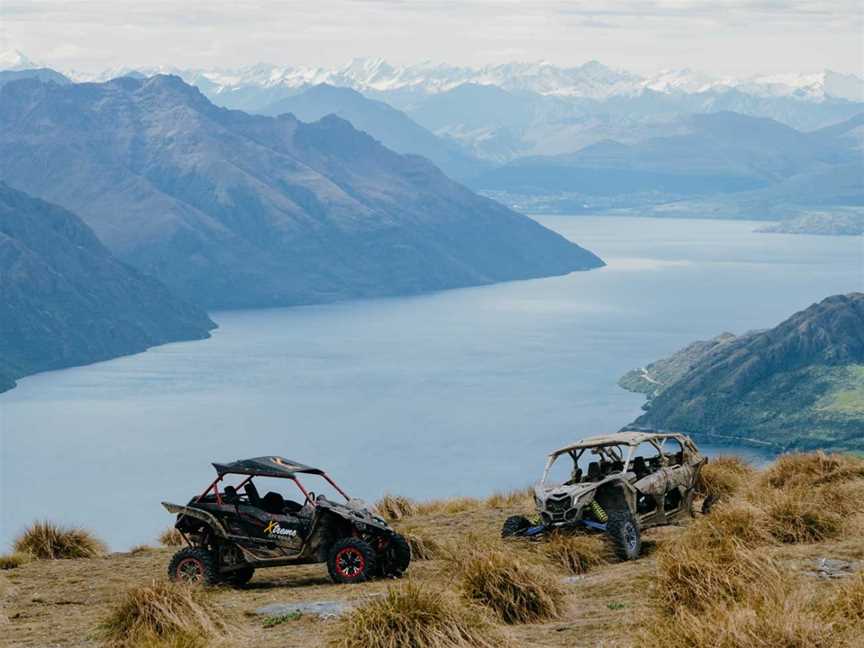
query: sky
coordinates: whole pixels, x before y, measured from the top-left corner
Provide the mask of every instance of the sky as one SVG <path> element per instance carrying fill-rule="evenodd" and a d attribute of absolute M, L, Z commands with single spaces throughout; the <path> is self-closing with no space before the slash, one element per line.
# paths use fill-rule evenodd
<path fill-rule="evenodd" d="M 591 60 L 640 73 L 687 67 L 713 74 L 741 76 L 785 72 L 816 72 L 825 69 L 860 74 L 864 71 L 864 4 L 859 0 L 454 0 L 136 0 L 0 0 L 0 49 L 18 49 L 34 61 L 64 70 L 96 71 L 121 67 L 231 68 L 260 62 L 330 67 L 357 57 L 382 57 L 395 64 L 409 64 L 425 60 L 475 66 L 514 61 L 548 61 L 561 65 L 576 65 Z"/>

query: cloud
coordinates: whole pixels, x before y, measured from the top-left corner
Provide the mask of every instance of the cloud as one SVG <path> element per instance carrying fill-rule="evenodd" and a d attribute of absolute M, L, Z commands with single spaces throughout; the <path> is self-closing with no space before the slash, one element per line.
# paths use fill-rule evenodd
<path fill-rule="evenodd" d="M 574 64 L 595 58 L 618 66 L 673 67 L 692 66 L 716 73 L 794 71 L 831 67 L 860 72 L 862 12 L 856 0 L 307 0 L 0 0 L 1 45 L 17 47 L 35 59 L 94 69 L 122 65 L 175 65 L 179 67 L 229 67 L 263 61 L 331 66 L 357 56 L 380 56 L 401 64 L 425 59 L 473 65 L 506 61 L 510 57 Z"/>

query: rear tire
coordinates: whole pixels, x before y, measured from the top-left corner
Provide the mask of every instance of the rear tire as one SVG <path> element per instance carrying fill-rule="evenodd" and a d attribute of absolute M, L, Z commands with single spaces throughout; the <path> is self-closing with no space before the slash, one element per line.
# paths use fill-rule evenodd
<path fill-rule="evenodd" d="M 395 533 L 391 536 L 387 549 L 384 554 L 379 557 L 381 573 L 384 576 L 391 576 L 400 577 L 407 569 L 411 560 L 411 551 L 410 546 L 406 539 L 401 534 Z"/>
<path fill-rule="evenodd" d="M 717 503 L 718 499 L 715 495 L 707 495 L 703 501 L 701 507 L 701 513 L 704 515 L 708 515 Z"/>
<path fill-rule="evenodd" d="M 371 579 L 376 572 L 377 567 L 376 552 L 367 542 L 356 538 L 345 538 L 336 542 L 329 551 L 327 563 L 330 576 L 334 583 L 355 583 L 364 582 Z"/>
<path fill-rule="evenodd" d="M 218 584 L 221 580 L 215 556 L 208 550 L 198 547 L 186 547 L 176 552 L 169 563 L 168 574 L 170 580 L 181 583 L 206 585 L 210 586 Z"/>
<path fill-rule="evenodd" d="M 616 555 L 622 560 L 633 560 L 639 557 L 641 550 L 641 536 L 638 524 L 628 509 L 615 511 L 610 511 L 606 530 L 614 545 Z"/>
<path fill-rule="evenodd" d="M 508 538 L 522 535 L 523 532 L 532 526 L 531 520 L 523 516 L 511 516 L 506 519 L 502 526 L 501 537 L 504 538 Z"/>

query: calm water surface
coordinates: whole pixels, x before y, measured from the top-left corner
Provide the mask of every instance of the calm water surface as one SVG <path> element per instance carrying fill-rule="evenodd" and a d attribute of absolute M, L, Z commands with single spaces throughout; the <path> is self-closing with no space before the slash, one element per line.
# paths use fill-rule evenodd
<path fill-rule="evenodd" d="M 167 345 L 136 356 L 27 378 L 0 399 L 0 551 L 33 518 L 48 518 L 92 528 L 116 549 L 150 541 L 172 521 L 159 505 L 159 500 L 186 500 L 211 480 L 210 462 L 275 453 L 327 468 L 350 492 L 371 500 L 388 491 L 417 497 L 475 495 L 525 485 L 539 475 L 545 452 L 574 438 L 617 430 L 638 415 L 643 398 L 615 387 L 619 376 L 699 338 L 772 326 L 795 311 L 831 294 L 864 289 L 864 250 L 861 238 L 754 234 L 754 223 L 610 218 L 545 217 L 539 220 L 599 254 L 610 266 L 598 271 L 427 295 L 300 308 L 215 313 L 219 328 L 210 341 Z"/>

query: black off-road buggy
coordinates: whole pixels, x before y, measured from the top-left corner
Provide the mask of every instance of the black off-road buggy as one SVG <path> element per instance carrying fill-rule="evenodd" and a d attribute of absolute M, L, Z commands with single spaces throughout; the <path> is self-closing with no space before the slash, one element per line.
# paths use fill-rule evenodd
<path fill-rule="evenodd" d="M 162 502 L 168 511 L 177 515 L 175 527 L 189 544 L 173 556 L 168 569 L 170 579 L 213 585 L 222 582 L 240 586 L 249 582 L 256 568 L 326 562 L 331 579 L 337 583 L 357 583 L 381 576 L 400 576 L 408 567 L 411 556 L 407 541 L 359 500 L 351 498 L 322 470 L 279 457 L 267 456 L 221 464 L 213 463 L 217 476 L 202 494 L 195 497 L 185 506 Z M 294 483 L 304 498 L 302 502 L 284 499 L 281 494 L 271 491 L 261 497 L 254 481 L 258 477 L 283 479 Z M 307 490 L 298 479 L 298 474 L 322 477 L 346 502 L 337 502 Z M 236 485 L 224 483 L 227 476 L 235 476 Z"/>

